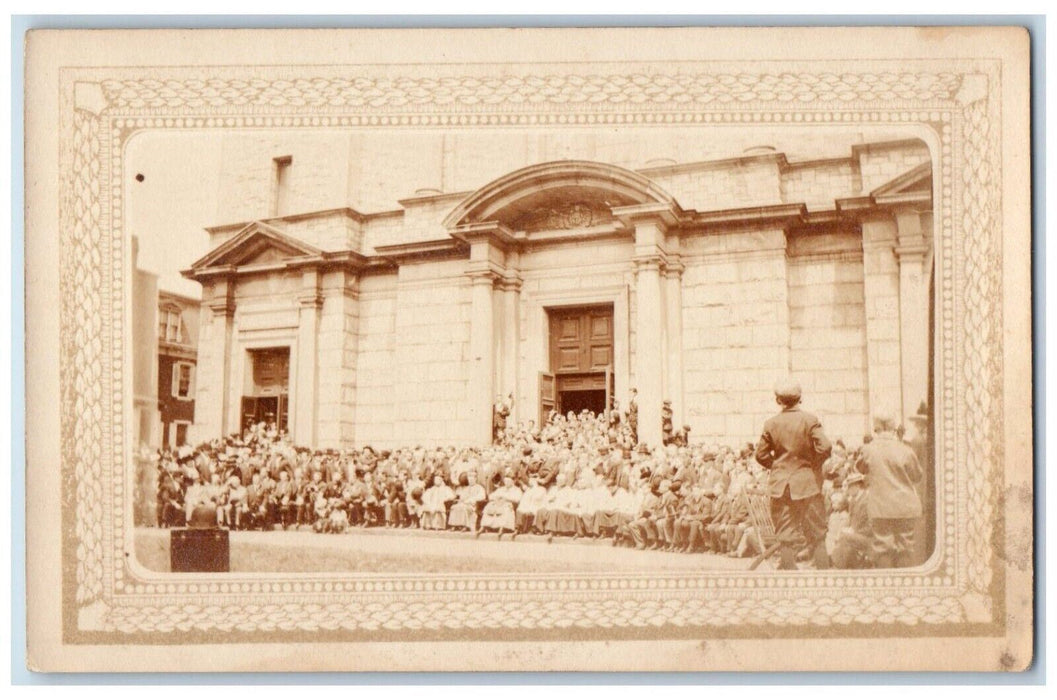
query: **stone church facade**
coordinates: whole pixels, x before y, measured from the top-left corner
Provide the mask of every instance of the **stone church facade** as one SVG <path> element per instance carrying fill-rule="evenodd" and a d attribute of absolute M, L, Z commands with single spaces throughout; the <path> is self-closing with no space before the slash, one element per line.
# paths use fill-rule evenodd
<path fill-rule="evenodd" d="M 489 442 L 495 397 L 514 393 L 513 420 L 540 420 L 545 411 L 602 407 L 611 395 L 625 406 L 631 387 L 636 388 L 641 440 L 660 443 L 662 401 L 671 401 L 675 425 L 690 425 L 692 441 L 732 444 L 756 438 L 765 418 L 776 410 L 771 389 L 776 379 L 791 374 L 802 380 L 806 406 L 821 416 L 828 433 L 857 444 L 867 430 L 870 411 L 883 405 L 908 418 L 927 399 L 932 255 L 932 177 L 929 150 L 920 140 L 858 143 L 842 157 L 793 161 L 771 148 L 758 148 L 728 159 L 654 165 L 633 169 L 603 161 L 562 159 L 536 162 L 460 191 L 420 190 L 386 211 L 360 211 L 345 205 L 352 187 L 349 164 L 331 153 L 314 154 L 327 162 L 340 161 L 330 176 L 302 168 L 312 154 L 269 155 L 267 169 L 234 160 L 222 194 L 242 221 L 209 228 L 211 250 L 183 273 L 202 285 L 194 440 L 235 432 L 251 420 L 275 420 L 286 426 L 296 443 L 316 447 L 481 444 Z M 332 209 L 315 203 L 330 197 Z"/>

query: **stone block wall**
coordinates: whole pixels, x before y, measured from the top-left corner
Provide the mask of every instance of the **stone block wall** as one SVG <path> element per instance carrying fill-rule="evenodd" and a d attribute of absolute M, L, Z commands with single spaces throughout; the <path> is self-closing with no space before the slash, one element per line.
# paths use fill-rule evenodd
<path fill-rule="evenodd" d="M 684 209 L 695 209 L 701 211 L 781 204 L 780 179 L 776 160 L 729 164 L 723 167 L 707 165 L 648 175 L 679 202 Z"/>
<path fill-rule="evenodd" d="M 285 233 L 320 249 L 328 251 L 359 250 L 362 244 L 362 225 L 344 211 L 338 210 L 324 215 L 308 217 L 291 217 L 275 223 Z"/>
<path fill-rule="evenodd" d="M 781 177 L 781 198 L 784 203 L 806 203 L 809 209 L 833 209 L 835 199 L 858 195 L 858 181 L 850 160 L 837 160 L 799 165 L 785 169 Z"/>
<path fill-rule="evenodd" d="M 683 240 L 683 345 L 684 387 L 686 406 L 685 421 L 691 426 L 693 439 L 725 444 L 756 439 L 765 419 L 774 412 L 773 384 L 789 372 L 789 308 L 784 233 L 779 230 L 702 236 Z"/>
<path fill-rule="evenodd" d="M 394 392 L 399 409 L 394 417 L 394 439 L 401 444 L 447 445 L 466 442 L 466 401 L 469 376 L 470 298 L 470 281 L 464 274 L 465 261 L 446 262 L 401 265 L 397 276 L 395 317 Z"/>
<path fill-rule="evenodd" d="M 396 400 L 394 395 L 395 367 L 396 274 L 387 274 L 362 277 L 359 282 L 356 392 L 353 413 L 355 422 L 354 431 L 356 445 L 394 446 L 393 422 L 395 415 L 394 405 Z"/>
<path fill-rule="evenodd" d="M 888 146 L 884 144 L 871 145 L 858 149 L 862 194 L 867 194 L 929 160 L 930 156 L 928 147 L 923 141 L 915 145 Z"/>
<path fill-rule="evenodd" d="M 834 255 L 828 256 L 790 258 L 788 268 L 791 373 L 802 382 L 805 407 L 817 414 L 831 439 L 842 436 L 846 442 L 858 443 L 867 428 L 867 380 L 865 320 L 862 255 Z"/>
<path fill-rule="evenodd" d="M 345 206 L 349 203 L 349 173 L 350 159 L 349 136 L 341 136 L 331 133 L 286 133 L 269 136 L 261 132 L 233 133 L 223 138 L 217 220 L 219 224 L 263 219 L 272 215 L 273 186 L 275 174 L 274 157 L 292 155 L 292 162 L 284 171 L 280 215 L 317 211 Z"/>

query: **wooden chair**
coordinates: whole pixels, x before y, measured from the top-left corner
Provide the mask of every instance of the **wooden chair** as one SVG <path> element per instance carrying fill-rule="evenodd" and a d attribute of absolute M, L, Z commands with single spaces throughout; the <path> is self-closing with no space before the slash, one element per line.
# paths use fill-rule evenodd
<path fill-rule="evenodd" d="M 770 496 L 764 488 L 745 489 L 742 495 L 747 507 L 754 530 L 759 542 L 761 554 L 757 556 L 749 567 L 750 571 L 757 569 L 761 563 L 770 558 L 780 547 L 771 516 L 770 503 Z"/>

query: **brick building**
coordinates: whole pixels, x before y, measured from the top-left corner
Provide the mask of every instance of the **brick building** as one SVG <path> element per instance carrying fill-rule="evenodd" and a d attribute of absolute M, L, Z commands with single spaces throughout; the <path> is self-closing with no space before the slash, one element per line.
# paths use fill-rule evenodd
<path fill-rule="evenodd" d="M 158 291 L 158 355 L 157 359 L 158 375 L 158 407 L 160 419 L 160 432 L 159 439 L 162 445 L 173 447 L 189 443 L 189 430 L 194 421 L 196 365 L 197 361 L 197 342 L 200 300 L 167 291 Z"/>
<path fill-rule="evenodd" d="M 917 139 L 853 144 L 837 157 L 792 158 L 769 147 L 755 147 L 728 158 L 647 160 L 635 167 L 603 151 L 550 151 L 526 135 L 523 149 L 489 149 L 478 139 L 423 152 L 417 169 L 365 173 L 365 164 L 383 158 L 361 139 L 233 137 L 225 141 L 220 195 L 222 224 L 209 229 L 212 250 L 183 273 L 203 285 L 194 440 L 234 432 L 250 420 L 273 419 L 287 426 L 297 443 L 320 447 L 480 443 L 489 441 L 494 397 L 515 392 L 514 420 L 538 420 L 548 408 L 601 408 L 611 393 L 625 405 L 630 387 L 638 391 L 640 437 L 659 443 L 661 401 L 671 399 L 676 425 L 689 424 L 693 441 L 752 441 L 775 407 L 771 390 L 776 378 L 792 373 L 804 383 L 806 406 L 820 414 L 829 433 L 857 443 L 867 429 L 870 407 L 886 406 L 909 417 L 927 397 L 932 256 L 932 180 L 929 148 Z M 387 208 L 377 190 L 405 182 L 407 197 Z"/>

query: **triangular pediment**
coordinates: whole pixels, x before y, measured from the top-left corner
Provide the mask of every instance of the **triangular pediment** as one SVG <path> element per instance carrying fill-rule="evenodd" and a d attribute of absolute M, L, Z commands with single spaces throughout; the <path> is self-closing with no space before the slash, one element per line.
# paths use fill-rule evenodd
<path fill-rule="evenodd" d="M 260 222 L 253 222 L 192 265 L 192 270 L 200 270 L 212 267 L 233 267 L 281 262 L 293 258 L 320 255 L 322 251 L 283 232 L 274 226 Z"/>
<path fill-rule="evenodd" d="M 932 189 L 932 169 L 931 162 L 925 162 L 872 191 L 871 196 L 878 200 L 897 198 L 901 196 L 916 196 L 931 195 Z"/>

